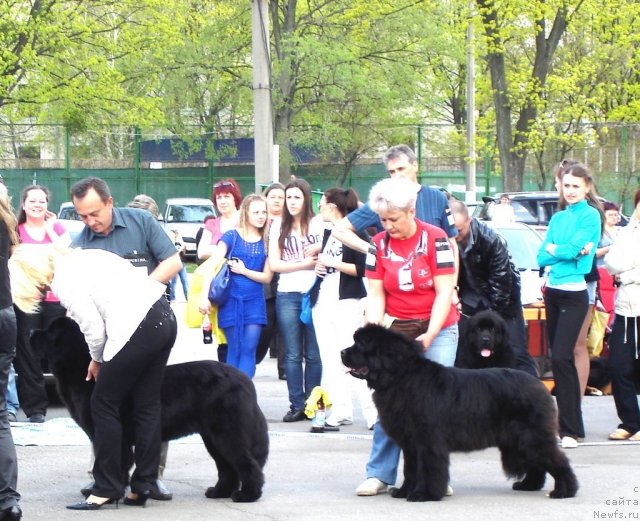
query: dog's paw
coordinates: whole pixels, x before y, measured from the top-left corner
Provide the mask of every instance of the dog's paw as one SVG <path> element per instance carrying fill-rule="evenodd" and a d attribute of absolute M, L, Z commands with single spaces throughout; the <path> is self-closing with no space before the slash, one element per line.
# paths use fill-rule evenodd
<path fill-rule="evenodd" d="M 206 489 L 205 496 L 208 498 L 212 499 L 227 498 L 231 497 L 234 490 L 226 487 L 222 487 L 218 485 Z"/>
<path fill-rule="evenodd" d="M 550 498 L 555 499 L 561 499 L 570 498 L 575 496 L 577 491 L 568 490 L 564 490 L 561 488 L 555 488 L 555 489 L 551 491 L 548 495 Z"/>
<path fill-rule="evenodd" d="M 260 498 L 261 494 L 259 491 L 251 491 L 239 490 L 232 492 L 231 497 L 232 501 L 241 503 L 254 502 Z"/>
<path fill-rule="evenodd" d="M 426 492 L 427 491 L 421 491 L 415 490 L 407 494 L 406 499 L 407 501 L 412 502 L 438 501 L 442 500 L 443 496 L 435 496 Z"/>
<path fill-rule="evenodd" d="M 389 490 L 389 494 L 394 498 L 398 498 L 403 499 L 407 497 L 407 490 L 403 487 L 391 487 Z"/>
<path fill-rule="evenodd" d="M 512 489 L 515 491 L 536 491 L 540 490 L 544 485 L 544 481 L 542 484 L 536 483 L 531 482 L 526 480 L 524 480 L 517 482 L 513 483 Z"/>

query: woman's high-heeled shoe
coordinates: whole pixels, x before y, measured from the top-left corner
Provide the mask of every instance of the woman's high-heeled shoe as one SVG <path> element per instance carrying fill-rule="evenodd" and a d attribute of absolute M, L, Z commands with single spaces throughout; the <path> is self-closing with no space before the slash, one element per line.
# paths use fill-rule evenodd
<path fill-rule="evenodd" d="M 131 493 L 137 496 L 134 498 L 127 496 L 123 499 L 123 504 L 130 506 L 140 506 L 145 507 L 147 502 L 152 492 L 148 490 L 143 492 L 137 493 Z"/>
<path fill-rule="evenodd" d="M 89 496 L 86 500 L 81 502 L 66 506 L 67 509 L 76 510 L 97 510 L 101 508 L 106 505 L 115 503 L 116 509 L 118 508 L 119 499 L 107 498 L 100 498 L 96 496 Z M 100 500 L 105 499 L 105 501 L 92 501 L 91 498 L 94 497 Z"/>

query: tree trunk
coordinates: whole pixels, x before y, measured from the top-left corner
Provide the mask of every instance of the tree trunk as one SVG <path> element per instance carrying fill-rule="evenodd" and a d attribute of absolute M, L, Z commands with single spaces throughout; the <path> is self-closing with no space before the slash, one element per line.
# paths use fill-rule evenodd
<path fill-rule="evenodd" d="M 502 169 L 504 191 L 522 191 L 524 171 L 529 145 L 529 133 L 538 116 L 538 106 L 541 102 L 552 59 L 561 38 L 567 27 L 567 11 L 564 7 L 557 11 L 548 39 L 546 35 L 546 21 L 543 17 L 535 21 L 535 51 L 534 64 L 527 89 L 528 93 L 518 115 L 514 134 L 512 130 L 512 121 L 513 113 L 508 94 L 508 83 L 506 77 L 506 68 L 503 48 L 505 44 L 499 32 L 500 25 L 497 8 L 492 0 L 477 0 L 488 42 L 487 62 L 490 73 L 496 119 L 496 136 L 500 162 Z"/>

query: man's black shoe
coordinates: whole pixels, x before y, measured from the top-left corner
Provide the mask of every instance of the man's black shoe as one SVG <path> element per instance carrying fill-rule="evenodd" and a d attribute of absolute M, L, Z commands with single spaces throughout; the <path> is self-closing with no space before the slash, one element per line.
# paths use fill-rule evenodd
<path fill-rule="evenodd" d="M 21 508 L 17 505 L 12 506 L 7 508 L 0 511 L 0 520 L 5 521 L 19 521 L 22 517 L 22 512 Z"/>
<path fill-rule="evenodd" d="M 155 500 L 166 501 L 171 500 L 173 496 L 172 493 L 164 484 L 160 479 L 156 479 L 156 487 L 150 491 L 149 497 Z"/>

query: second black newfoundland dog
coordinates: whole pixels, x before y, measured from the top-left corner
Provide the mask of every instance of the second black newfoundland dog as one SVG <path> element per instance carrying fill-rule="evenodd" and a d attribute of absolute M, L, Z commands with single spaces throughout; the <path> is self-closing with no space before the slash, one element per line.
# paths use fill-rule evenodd
<path fill-rule="evenodd" d="M 496 312 L 489 310 L 485 310 L 474 314 L 468 321 L 458 349 L 455 366 L 465 368 L 473 369 L 495 367 L 515 368 L 515 357 L 509 342 L 509 335 L 505 320 Z"/>
<path fill-rule="evenodd" d="M 383 428 L 404 452 L 404 484 L 391 495 L 413 501 L 439 501 L 445 494 L 449 480 L 449 456 L 451 452 L 467 452 L 495 446 L 500 449 L 503 468 L 508 477 L 520 479 L 512 485 L 514 490 L 539 491 L 544 485 L 547 471 L 555 480 L 555 487 L 549 494 L 552 499 L 574 497 L 578 489 L 577 480 L 566 456 L 558 447 L 556 409 L 553 400 L 542 383 L 522 371 L 498 368 L 477 370 L 448 368 L 423 358 L 420 345 L 402 335 L 376 325 L 368 325 L 355 332 L 353 346 L 342 351 L 342 360 L 353 376 L 365 379 L 374 392 L 373 396 Z"/>
<path fill-rule="evenodd" d="M 162 441 L 168 441 L 199 432 L 209 453 L 215 461 L 218 472 L 217 485 L 208 488 L 205 495 L 209 498 L 229 498 L 237 502 L 253 502 L 261 497 L 264 481 L 263 468 L 267 460 L 269 443 L 266 419 L 258 405 L 254 385 L 248 377 L 233 367 L 213 361 L 198 361 L 167 366 L 162 388 Z M 93 425 L 90 412 L 90 398 L 94 383 L 85 381 L 89 360 L 89 352 L 84 336 L 74 321 L 65 317 L 54 321 L 46 331 L 35 331 L 31 339 L 32 346 L 48 360 L 50 368 L 55 377 L 59 394 L 73 418 L 89 437 L 93 441 Z M 132 448 L 134 437 L 126 405 L 122 412 L 125 431 L 123 438 L 123 468 L 126 474 L 133 463 Z"/>

